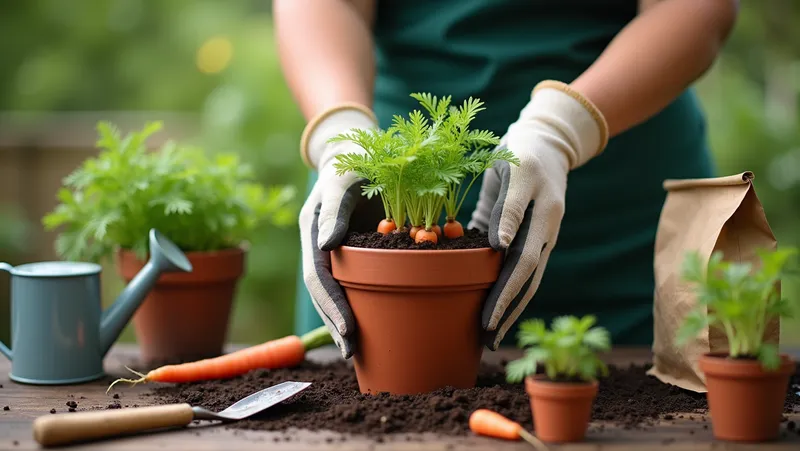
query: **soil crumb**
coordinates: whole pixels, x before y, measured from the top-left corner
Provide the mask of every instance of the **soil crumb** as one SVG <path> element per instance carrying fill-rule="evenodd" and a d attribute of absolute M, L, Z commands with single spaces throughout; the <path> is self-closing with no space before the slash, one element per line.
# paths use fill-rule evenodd
<path fill-rule="evenodd" d="M 408 233 L 397 232 L 386 235 L 376 232 L 353 232 L 347 235 L 342 244 L 346 246 L 363 248 L 386 249 L 427 250 L 431 250 L 440 249 L 444 250 L 490 248 L 490 246 L 487 234 L 476 229 L 469 229 L 464 231 L 464 236 L 451 240 L 443 236 L 437 244 L 429 242 L 416 243 Z"/>
<path fill-rule="evenodd" d="M 257 370 L 233 379 L 154 387 L 154 395 L 158 403 L 188 403 L 219 411 L 251 393 L 288 380 L 313 382 L 312 386 L 280 404 L 251 419 L 230 424 L 231 428 L 274 431 L 291 429 L 326 430 L 342 433 L 361 434 L 375 438 L 386 434 L 429 432 L 456 436 L 469 434 L 468 418 L 473 411 L 480 408 L 492 409 L 529 429 L 533 429 L 529 400 L 521 384 L 505 383 L 503 368 L 499 366 L 482 366 L 476 389 L 445 388 L 431 393 L 411 396 L 363 395 L 359 393 L 355 373 L 346 361 L 323 365 L 305 361 L 297 368 L 278 370 Z M 594 421 L 626 428 L 647 428 L 660 419 L 673 418 L 678 414 L 703 414 L 707 409 L 705 395 L 691 392 L 663 383 L 645 373 L 650 365 L 633 365 L 626 367 L 611 366 L 609 376 L 601 380 L 592 415 Z M 800 407 L 800 399 L 794 389 L 787 392 L 786 406 Z M 794 375 L 793 384 L 800 383 L 800 376 Z"/>

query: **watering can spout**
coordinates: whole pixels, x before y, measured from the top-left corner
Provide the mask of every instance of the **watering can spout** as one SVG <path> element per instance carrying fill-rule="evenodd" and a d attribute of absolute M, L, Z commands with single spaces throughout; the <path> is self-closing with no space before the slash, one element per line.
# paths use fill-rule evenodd
<path fill-rule="evenodd" d="M 156 230 L 151 228 L 149 235 L 149 260 L 123 291 L 115 301 L 102 315 L 100 335 L 101 355 L 105 355 L 114 343 L 155 284 L 162 273 L 167 272 L 191 272 L 193 267 L 183 252 L 174 244 Z"/>

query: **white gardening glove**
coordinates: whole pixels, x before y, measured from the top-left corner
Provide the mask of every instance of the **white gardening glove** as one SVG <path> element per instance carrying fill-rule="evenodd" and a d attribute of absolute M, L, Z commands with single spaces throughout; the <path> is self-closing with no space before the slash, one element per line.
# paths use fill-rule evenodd
<path fill-rule="evenodd" d="M 355 128 L 368 129 L 377 127 L 377 121 L 373 112 L 361 105 L 345 104 L 331 109 L 312 119 L 305 128 L 301 142 L 301 153 L 306 164 L 318 172 L 318 178 L 300 212 L 299 223 L 301 241 L 303 274 L 305 283 L 315 308 L 330 332 L 336 344 L 346 359 L 352 356 L 354 345 L 355 320 L 342 288 L 332 276 L 329 251 L 340 244 L 347 232 L 351 216 L 361 198 L 361 179 L 351 173 L 340 176 L 335 173 L 335 156 L 344 153 L 364 153 L 364 149 L 349 141 L 329 143 L 330 138 Z"/>
<path fill-rule="evenodd" d="M 504 265 L 497 281 L 491 290 L 483 309 L 482 325 L 486 333 L 486 343 L 490 350 L 496 350 L 508 330 L 519 317 L 538 288 L 550 254 L 556 243 L 564 211 L 568 172 L 582 165 L 600 153 L 607 145 L 608 129 L 605 120 L 597 108 L 582 96 L 561 82 L 546 81 L 537 85 L 529 102 L 501 140 L 499 147 L 508 149 L 520 159 L 520 166 L 513 166 L 502 160 L 485 172 L 478 203 L 468 226 L 487 232 L 493 249 L 506 251 Z"/>

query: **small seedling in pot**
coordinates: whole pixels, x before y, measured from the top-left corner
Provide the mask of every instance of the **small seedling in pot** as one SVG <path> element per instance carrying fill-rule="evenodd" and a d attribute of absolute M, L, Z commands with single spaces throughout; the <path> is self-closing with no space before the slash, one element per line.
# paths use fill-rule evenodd
<path fill-rule="evenodd" d="M 507 381 L 513 382 L 525 381 L 526 390 L 531 399 L 531 406 L 535 428 L 540 439 L 547 442 L 571 442 L 583 440 L 587 428 L 593 403 L 598 387 L 597 377 L 608 373 L 607 365 L 598 357 L 598 352 L 610 350 L 611 342 L 608 331 L 601 327 L 595 327 L 596 320 L 594 316 L 588 315 L 581 318 L 566 316 L 555 318 L 549 331 L 543 321 L 538 319 L 525 321 L 520 326 L 518 341 L 520 347 L 527 348 L 523 357 L 508 364 L 506 368 Z M 544 374 L 536 374 L 541 364 L 544 368 Z"/>
<path fill-rule="evenodd" d="M 518 343 L 520 347 L 527 347 L 524 357 L 509 363 L 506 370 L 508 382 L 520 382 L 526 377 L 536 374 L 540 364 L 544 366 L 546 376 L 552 382 L 589 382 L 595 380 L 598 374 L 607 375 L 607 366 L 596 354 L 600 351 L 610 350 L 610 337 L 606 329 L 594 326 L 597 319 L 591 315 L 581 318 L 567 316 L 556 318 L 552 324 L 552 330 L 547 330 L 544 321 L 539 319 L 529 320 L 522 323 L 518 335 Z"/>
<path fill-rule="evenodd" d="M 728 341 L 728 357 L 735 359 L 758 359 L 766 370 L 778 370 L 781 362 L 777 344 L 765 343 L 763 339 L 769 323 L 778 318 L 791 318 L 793 309 L 790 300 L 782 297 L 776 287 L 781 278 L 787 274 L 786 265 L 797 250 L 790 248 L 774 251 L 756 251 L 762 263 L 757 271 L 750 262 L 736 262 L 724 261 L 722 251 L 713 252 L 706 266 L 696 251 L 688 253 L 683 265 L 682 278 L 694 286 L 697 297 L 697 307 L 686 316 L 676 337 L 677 344 L 681 346 L 698 336 L 706 328 L 716 328 L 724 333 Z"/>
<path fill-rule="evenodd" d="M 711 341 L 711 334 L 719 330 L 727 339 L 727 351 L 703 354 L 699 360 L 699 368 L 704 373 L 710 412 L 715 438 L 722 440 L 755 442 L 773 439 L 778 436 L 786 389 L 795 365 L 789 355 L 781 355 L 777 344 L 764 341 L 766 330 L 782 318 L 792 317 L 793 303 L 780 295 L 779 285 L 781 278 L 789 274 L 788 263 L 797 250 L 791 248 L 771 251 L 757 250 L 758 263 L 725 261 L 722 252 L 714 251 L 706 264 L 697 252 L 688 252 L 682 270 L 683 279 L 693 287 L 696 295 L 696 307 L 685 317 L 676 337 L 676 345 L 680 346 L 697 337 Z"/>
<path fill-rule="evenodd" d="M 352 172 L 367 180 L 361 193 L 369 199 L 377 195 L 382 199 L 385 216 L 376 229 L 383 234 L 406 230 L 417 242 L 430 241 L 436 243 L 441 235 L 454 239 L 464 235 L 463 226 L 455 219 L 467 194 L 477 178 L 497 161 L 502 160 L 517 165 L 519 160 L 507 149 L 487 149 L 498 144 L 500 139 L 490 131 L 469 129 L 478 112 L 485 110 L 480 99 L 471 98 L 454 107 L 450 96 L 440 98 L 424 92 L 410 95 L 418 101 L 430 117 L 426 117 L 420 110 L 413 110 L 407 118 L 396 115 L 390 128 L 369 130 L 356 129 L 335 137 L 330 141 L 353 141 L 366 152 L 338 155 L 335 166 L 339 175 Z M 437 222 L 443 210 L 447 213 L 443 232 Z"/>

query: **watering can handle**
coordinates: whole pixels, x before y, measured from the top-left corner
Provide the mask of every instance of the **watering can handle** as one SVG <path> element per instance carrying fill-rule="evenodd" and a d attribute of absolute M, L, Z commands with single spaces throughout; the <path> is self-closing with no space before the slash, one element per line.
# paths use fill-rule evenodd
<path fill-rule="evenodd" d="M 6 346 L 1 340 L 0 343 L 0 352 L 4 355 L 10 360 L 12 360 L 12 353 L 11 349 Z M 7 263 L 0 262 L 0 270 L 4 270 L 11 273 L 13 267 Z"/>

